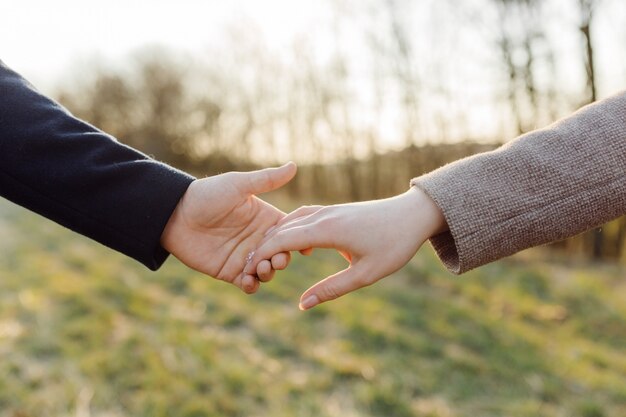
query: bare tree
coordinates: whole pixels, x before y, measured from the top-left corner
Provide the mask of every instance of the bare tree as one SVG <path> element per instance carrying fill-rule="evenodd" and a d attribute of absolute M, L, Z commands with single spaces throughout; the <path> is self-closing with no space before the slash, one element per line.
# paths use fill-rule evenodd
<path fill-rule="evenodd" d="M 597 84 L 596 67 L 594 59 L 594 41 L 592 29 L 593 20 L 595 15 L 595 11 L 598 1 L 596 0 L 578 0 L 578 3 L 580 11 L 580 31 L 583 37 L 583 59 L 586 72 L 588 96 L 588 102 L 593 102 L 597 100 Z"/>
<path fill-rule="evenodd" d="M 536 51 L 537 44 L 545 40 L 540 23 L 540 4 L 535 0 L 495 0 L 495 5 L 497 9 L 498 25 L 497 43 L 507 76 L 507 98 L 513 114 L 517 133 L 521 134 L 535 127 L 539 118 L 540 93 L 537 87 L 535 70 L 539 60 Z"/>

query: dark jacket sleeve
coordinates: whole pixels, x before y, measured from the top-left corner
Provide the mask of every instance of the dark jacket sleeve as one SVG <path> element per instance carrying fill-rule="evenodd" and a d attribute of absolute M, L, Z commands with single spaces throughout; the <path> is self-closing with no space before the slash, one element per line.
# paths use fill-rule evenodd
<path fill-rule="evenodd" d="M 38 92 L 28 82 L 0 62 L 0 195 L 58 223 L 135 259 L 154 270 L 161 266 L 169 254 L 160 246 L 160 236 L 174 208 L 194 178 L 156 161 L 137 151 L 119 143 L 112 137 L 92 126 L 72 116 L 66 109 Z"/>
<path fill-rule="evenodd" d="M 460 273 L 530 247 L 569 237 L 626 214 L 626 91 L 615 96 L 583 108 L 574 114 L 546 128 L 523 135 L 496 150 L 457 161 L 426 175 L 412 180 L 412 184 L 424 189 L 442 210 L 450 230 L 432 238 L 431 242 L 445 265 L 454 273 Z"/>

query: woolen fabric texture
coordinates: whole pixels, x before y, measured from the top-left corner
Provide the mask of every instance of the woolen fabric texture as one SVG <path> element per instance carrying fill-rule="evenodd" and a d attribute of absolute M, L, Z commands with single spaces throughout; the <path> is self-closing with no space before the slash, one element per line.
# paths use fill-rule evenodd
<path fill-rule="evenodd" d="M 113 137 L 74 117 L 64 108 L 39 92 L 20 76 L 0 61 L 0 195 L 43 216 L 135 259 L 154 270 L 164 262 L 169 254 L 160 246 L 160 236 L 178 202 L 194 178 L 157 161 L 131 148 L 117 142 Z"/>
<path fill-rule="evenodd" d="M 447 165 L 430 173 L 412 180 L 411 184 L 422 189 L 440 206 L 450 230 L 430 239 L 440 258 L 449 270 L 455 273 L 461 273 L 530 247 L 567 238 L 626 214 L 626 91 L 605 100 L 582 108 L 571 116 L 543 129 L 526 134 L 493 151 L 466 158 Z"/>

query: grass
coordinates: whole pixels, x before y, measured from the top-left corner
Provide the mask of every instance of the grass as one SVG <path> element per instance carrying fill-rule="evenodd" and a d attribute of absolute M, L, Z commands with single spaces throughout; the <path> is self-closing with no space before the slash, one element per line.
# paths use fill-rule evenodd
<path fill-rule="evenodd" d="M 63 416 L 138 417 L 271 416 L 421 416 L 425 417 L 542 416 L 616 417 L 626 415 L 626 272 L 623 266 L 552 264 L 529 260 L 527 255 L 492 264 L 458 278 L 447 273 L 427 248 L 399 273 L 374 286 L 303 314 L 297 310 L 298 295 L 316 280 L 342 267 L 342 260 L 332 252 L 320 251 L 310 258 L 296 257 L 291 267 L 251 298 L 224 284 L 189 271 L 173 259 L 155 274 L 126 258 L 3 201 L 0 212 L 0 417 Z"/>

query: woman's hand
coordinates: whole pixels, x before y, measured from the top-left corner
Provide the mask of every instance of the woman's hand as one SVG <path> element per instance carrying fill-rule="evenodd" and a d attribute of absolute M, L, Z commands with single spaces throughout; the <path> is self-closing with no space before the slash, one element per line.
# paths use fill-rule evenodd
<path fill-rule="evenodd" d="M 278 253 L 297 250 L 306 253 L 313 248 L 335 248 L 351 263 L 348 268 L 324 279 L 307 290 L 301 297 L 300 306 L 302 310 L 309 309 L 323 302 L 337 298 L 352 291 L 372 284 L 396 271 L 405 265 L 427 239 L 448 229 L 444 217 L 437 205 L 419 188 L 413 187 L 404 194 L 388 199 L 323 207 L 317 206 L 302 207 L 285 217 L 267 235 L 260 244 L 244 271 L 244 281 L 256 275 L 264 279 L 258 268 L 268 269 L 271 264 L 270 259 Z"/>

